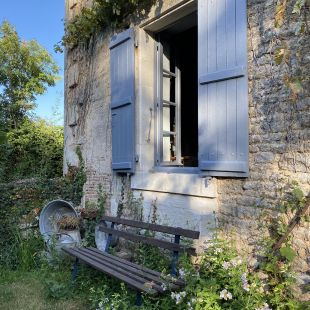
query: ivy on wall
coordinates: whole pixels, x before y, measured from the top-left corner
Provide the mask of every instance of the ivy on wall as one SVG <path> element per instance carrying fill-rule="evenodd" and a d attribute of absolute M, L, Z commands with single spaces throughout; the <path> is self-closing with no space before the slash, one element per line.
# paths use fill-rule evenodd
<path fill-rule="evenodd" d="M 94 0 L 94 5 L 90 8 L 84 7 L 79 15 L 65 25 L 65 34 L 59 44 L 55 45 L 55 51 L 62 52 L 62 47 L 72 48 L 81 43 L 87 43 L 93 34 L 107 27 L 114 27 L 125 28 L 129 26 L 129 19 L 131 15 L 135 14 L 135 16 L 145 16 L 149 11 L 151 7 L 157 0 L 116 0 L 112 1 L 106 0 Z"/>

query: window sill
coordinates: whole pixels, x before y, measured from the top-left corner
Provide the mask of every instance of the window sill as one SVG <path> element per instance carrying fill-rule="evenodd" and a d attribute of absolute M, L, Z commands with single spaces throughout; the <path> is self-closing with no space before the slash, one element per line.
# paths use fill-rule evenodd
<path fill-rule="evenodd" d="M 217 194 L 216 180 L 201 176 L 198 172 L 198 168 L 182 167 L 157 167 L 152 170 L 147 172 L 137 171 L 131 178 L 131 189 L 168 193 L 185 195 L 201 197 L 216 198 Z"/>
<path fill-rule="evenodd" d="M 199 168 L 197 167 L 184 167 L 178 166 L 157 166 L 150 170 L 151 173 L 159 172 L 168 173 L 176 173 L 193 174 L 198 174 L 201 172 Z"/>

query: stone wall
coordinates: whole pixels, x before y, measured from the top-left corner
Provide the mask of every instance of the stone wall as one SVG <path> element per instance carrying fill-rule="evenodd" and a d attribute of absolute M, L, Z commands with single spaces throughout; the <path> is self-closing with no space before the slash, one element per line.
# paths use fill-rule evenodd
<path fill-rule="evenodd" d="M 310 112 L 309 83 L 304 88 L 304 92 L 295 99 L 284 84 L 284 79 L 287 74 L 306 75 L 310 72 L 309 45 L 309 36 L 301 39 L 293 33 L 296 21 L 290 20 L 289 26 L 278 29 L 274 28 L 275 1 L 248 0 L 248 64 L 249 86 L 250 173 L 247 179 L 221 178 L 213 178 L 202 195 L 175 194 L 163 191 L 137 191 L 138 194 L 142 192 L 145 198 L 144 203 L 145 215 L 148 215 L 155 199 L 161 219 L 173 225 L 185 226 L 201 229 L 203 237 L 208 237 L 214 224 L 213 213 L 215 212 L 229 236 L 233 236 L 239 240 L 240 247 L 248 249 L 248 253 L 254 250 L 253 242 L 257 237 L 258 216 L 263 208 L 268 207 L 275 210 L 283 192 L 292 181 L 296 181 L 307 195 L 310 189 Z M 121 179 L 111 172 L 111 127 L 109 81 L 109 55 L 108 44 L 111 33 L 110 29 L 94 37 L 88 46 L 82 46 L 66 52 L 65 83 L 66 99 L 65 118 L 65 161 L 76 165 L 75 146 L 80 145 L 86 163 L 88 179 L 85 188 L 85 200 L 96 200 L 97 183 L 102 183 L 105 191 L 111 195 L 111 212 L 115 214 L 121 189 Z M 301 279 L 309 281 L 306 274 L 310 269 L 310 237 L 309 224 L 304 224 L 294 231 L 293 243 L 297 251 L 296 270 L 305 274 Z M 274 51 L 284 43 L 291 49 L 291 61 L 289 65 L 276 66 L 274 62 Z M 180 1 L 159 1 L 149 14 L 149 19 Z M 72 10 L 76 10 L 75 0 L 67 0 L 67 17 L 73 16 Z M 301 45 L 303 52 L 298 54 Z M 140 21 L 134 20 L 138 26 Z"/>
<path fill-rule="evenodd" d="M 289 90 L 284 84 L 285 75 L 291 74 L 306 76 L 310 69 L 309 54 L 309 35 L 302 39 L 294 34 L 296 20 L 290 20 L 288 25 L 276 30 L 274 26 L 275 1 L 257 1 L 253 0 L 248 2 L 248 43 L 249 101 L 250 157 L 250 174 L 248 179 L 240 180 L 220 179 L 218 183 L 219 216 L 226 223 L 227 231 L 234 230 L 238 232 L 238 236 L 247 244 L 251 243 L 256 236 L 258 222 L 257 218 L 262 207 L 275 208 L 290 183 L 297 181 L 305 194 L 309 194 L 310 184 L 310 111 L 309 82 L 304 84 L 304 92 L 294 99 Z M 294 231 L 293 242 L 300 257 L 296 261 L 296 269 L 305 272 L 310 271 L 310 237 L 309 224 L 305 224 Z M 291 49 L 291 62 L 287 65 L 275 66 L 274 57 L 275 50 L 285 44 Z M 303 51 L 298 55 L 299 50 Z"/>

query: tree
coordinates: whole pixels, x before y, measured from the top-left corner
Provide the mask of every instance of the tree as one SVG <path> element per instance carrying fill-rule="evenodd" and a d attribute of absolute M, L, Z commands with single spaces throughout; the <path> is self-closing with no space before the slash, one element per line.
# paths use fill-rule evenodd
<path fill-rule="evenodd" d="M 7 141 L 5 145 L 0 145 L 0 182 L 4 182 L 18 178 L 41 177 L 53 178 L 62 175 L 63 157 L 63 127 L 51 124 L 42 119 L 31 119 L 26 116 L 16 129 L 11 129 L 7 134 Z"/>
<path fill-rule="evenodd" d="M 36 95 L 44 94 L 48 86 L 54 86 L 57 79 L 58 67 L 47 50 L 38 44 L 35 40 L 27 41 L 21 40 L 13 26 L 4 21 L 0 27 L 0 127 L 0 131 L 5 132 L 13 128 L 17 128 L 26 116 L 35 106 Z"/>

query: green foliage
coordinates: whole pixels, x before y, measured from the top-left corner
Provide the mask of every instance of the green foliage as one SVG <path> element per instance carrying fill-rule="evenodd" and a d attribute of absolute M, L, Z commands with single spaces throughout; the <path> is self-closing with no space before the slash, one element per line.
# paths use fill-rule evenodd
<path fill-rule="evenodd" d="M 93 203 L 87 202 L 86 203 L 85 209 L 81 209 L 83 210 L 85 214 L 90 213 L 94 213 L 95 210 L 95 216 L 89 217 L 91 216 L 84 216 L 82 230 L 83 246 L 89 246 L 96 247 L 95 238 L 95 230 L 96 226 L 100 221 L 105 213 L 106 205 L 106 200 L 107 196 L 104 192 L 101 184 L 99 184 L 97 191 L 97 203 Z"/>
<path fill-rule="evenodd" d="M 117 290 L 111 290 L 111 287 L 107 285 L 97 289 L 91 288 L 90 293 L 90 299 L 92 303 L 93 307 L 99 310 L 114 309 L 120 309 L 125 310 L 133 308 L 132 304 L 134 300 L 132 294 L 129 293 L 127 288 L 124 283 L 120 283 L 120 285 Z"/>
<path fill-rule="evenodd" d="M 51 125 L 42 119 L 34 120 L 26 118 L 19 124 L 21 125 L 17 128 L 11 129 L 7 134 L 7 143 L 0 145 L 0 174 L 2 181 L 6 181 L 19 178 L 40 177 L 50 178 L 62 176 L 63 156 L 63 127 Z"/>
<path fill-rule="evenodd" d="M 288 262 L 292 262 L 296 256 L 296 252 L 289 246 L 285 246 L 280 249 L 281 256 L 285 258 Z"/>
<path fill-rule="evenodd" d="M 159 251 L 157 247 L 146 244 L 141 243 L 135 248 L 134 253 L 134 260 L 139 264 L 152 269 L 161 271 L 165 270 L 169 270 L 171 262 L 171 253 L 167 253 L 162 251 Z M 147 233 L 144 235 L 149 236 Z"/>
<path fill-rule="evenodd" d="M 65 179 L 66 183 L 66 187 L 69 193 L 70 193 L 70 197 L 69 200 L 78 205 L 81 203 L 81 200 L 83 196 L 83 187 L 87 179 L 84 159 L 83 159 L 80 147 L 76 147 L 76 153 L 78 157 L 79 161 L 79 165 L 78 167 L 68 164 L 68 172 Z"/>
<path fill-rule="evenodd" d="M 282 216 L 266 222 L 272 233 L 270 238 L 265 237 L 260 250 L 261 261 L 257 268 L 249 267 L 244 257 L 239 256 L 233 244 L 219 238 L 216 232 L 214 238 L 205 243 L 205 249 L 194 261 L 185 255 L 181 258 L 178 268 L 178 277 L 183 278 L 187 284 L 183 290 L 178 292 L 171 292 L 170 287 L 163 287 L 167 291 L 162 295 L 154 297 L 143 295 L 143 306 L 139 309 L 156 310 L 169 309 L 173 310 L 232 309 L 264 310 L 273 309 L 303 309 L 303 305 L 293 298 L 291 289 L 294 279 L 290 269 L 295 253 L 287 240 L 278 253 L 273 252 L 272 247 L 278 239 L 287 230 Z M 71 260 L 53 253 L 46 261 L 40 254 L 43 248 L 42 240 L 38 236 L 36 231 L 29 230 L 30 233 L 20 233 L 20 223 L 23 218 L 28 224 L 38 211 L 32 209 L 37 206 L 42 206 L 44 199 L 55 199 L 59 195 L 64 198 L 77 197 L 72 192 L 73 187 L 66 188 L 66 183 L 74 180 L 82 186 L 81 180 L 85 180 L 85 171 L 79 173 L 77 168 L 69 179 L 61 179 L 29 185 L 29 183 L 21 184 L 7 184 L 5 188 L 0 186 L 0 220 L 2 224 L 0 228 L 0 282 L 3 268 L 13 268 L 25 270 L 38 269 L 42 275 L 48 296 L 54 300 L 61 300 L 78 296 L 88 301 L 87 309 L 134 309 L 135 292 L 128 289 L 126 285 L 115 279 L 86 266 L 81 266 L 76 282 L 69 282 Z M 156 270 L 163 271 L 162 275 L 163 279 L 171 276 L 165 274 L 165 270 L 169 271 L 170 257 L 156 247 L 138 245 L 134 253 L 134 261 Z M 280 215 L 287 214 L 293 214 L 305 206 L 305 199 L 301 190 L 295 184 L 292 191 L 285 196 L 285 200 L 280 207 Z M 104 212 L 106 195 L 99 186 L 96 207 L 100 209 L 99 215 Z M 157 218 L 154 206 L 152 221 Z M 82 162 L 79 169 L 85 169 Z M 141 209 L 133 207 L 139 213 Z"/>
<path fill-rule="evenodd" d="M 58 126 L 53 126 L 42 120 L 30 118 L 30 112 L 35 106 L 35 102 L 36 96 L 44 93 L 48 86 L 54 86 L 59 69 L 48 52 L 34 40 L 29 41 L 25 41 L 20 38 L 12 25 L 5 21 L 0 26 L 0 182 L 7 181 L 17 178 L 25 178 L 37 176 L 53 177 L 62 175 L 63 141 L 63 129 Z"/>
<path fill-rule="evenodd" d="M 80 167 L 71 171 L 72 173 L 67 177 L 52 179 L 40 178 L 19 182 L 3 184 L 0 183 L 0 223 L 0 267 L 11 269 L 21 268 L 26 269 L 34 266 L 37 256 L 38 248 L 43 248 L 43 244 L 40 236 L 37 230 L 31 227 L 25 231 L 25 234 L 21 234 L 20 229 L 23 225 L 35 227 L 38 223 L 38 215 L 42 207 L 49 201 L 56 199 L 62 199 L 73 202 L 76 205 L 80 204 L 83 193 L 83 186 L 86 180 L 83 161 L 79 152 L 81 161 Z M 30 259 L 27 263 L 27 257 Z"/>
<path fill-rule="evenodd" d="M 130 15 L 135 14 L 138 16 L 147 14 L 148 11 L 155 2 L 155 0 L 116 0 L 112 1 L 100 0 L 95 0 L 93 6 L 90 8 L 84 7 L 79 15 L 65 25 L 65 34 L 60 43 L 54 47 L 56 51 L 61 52 L 63 46 L 71 48 L 81 43 L 87 43 L 91 37 L 95 32 L 99 31 L 108 26 L 111 27 L 125 27 L 129 25 L 129 19 Z"/>
<path fill-rule="evenodd" d="M 58 73 L 59 69 L 48 52 L 34 40 L 29 41 L 25 41 L 20 38 L 14 28 L 7 22 L 3 22 L 0 28 L 0 84 L 1 88 L 0 99 L 0 130 L 5 131 L 11 128 L 17 128 L 19 124 L 27 113 L 34 108 L 36 95 L 43 94 L 46 90 L 48 86 L 53 86 L 57 78 L 56 74 Z"/>

